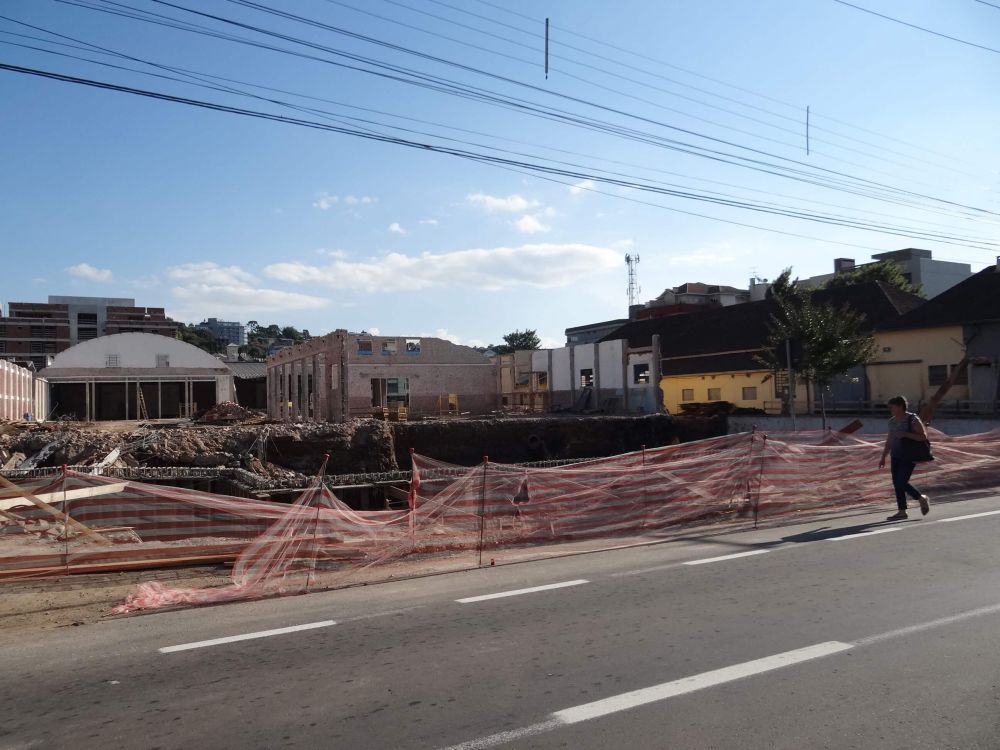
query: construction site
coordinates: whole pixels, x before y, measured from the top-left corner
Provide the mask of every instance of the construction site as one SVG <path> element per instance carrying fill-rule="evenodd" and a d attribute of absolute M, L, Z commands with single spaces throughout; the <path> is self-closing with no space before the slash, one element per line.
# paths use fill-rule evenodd
<path fill-rule="evenodd" d="M 727 436 L 726 415 L 706 413 L 683 416 L 530 416 L 396 422 L 368 418 L 342 423 L 281 423 L 227 401 L 191 420 L 85 423 L 0 423 L 0 585 L 5 589 L 0 624 L 54 626 L 99 620 L 111 613 L 283 595 L 596 550 L 616 545 L 658 543 L 693 529 L 731 529 L 868 506 L 885 500 L 888 484 L 875 467 L 884 436 L 856 434 L 859 422 L 841 429 L 772 434 L 757 428 Z M 1000 467 L 1000 431 L 953 437 L 932 430 L 936 456 L 921 482 L 935 491 L 974 492 L 995 486 Z"/>

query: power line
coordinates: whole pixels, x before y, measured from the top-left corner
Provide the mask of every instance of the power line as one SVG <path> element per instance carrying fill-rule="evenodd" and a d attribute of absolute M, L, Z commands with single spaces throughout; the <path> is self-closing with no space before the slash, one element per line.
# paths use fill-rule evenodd
<path fill-rule="evenodd" d="M 173 23 L 164 24 L 155 20 L 150 22 L 197 33 L 206 33 L 210 36 L 296 56 L 415 85 L 521 111 L 528 114 L 571 124 L 673 150 L 792 179 L 820 186 L 890 201 L 906 203 L 901 197 L 924 198 L 942 203 L 975 211 L 979 214 L 990 213 L 984 209 L 973 207 L 863 179 L 833 170 L 818 168 L 754 149 L 749 150 L 805 166 L 809 170 L 816 169 L 827 174 L 821 177 L 811 172 L 736 155 L 658 136 L 589 118 L 570 114 L 565 111 L 541 107 L 526 100 L 500 96 L 483 89 L 456 84 L 452 81 L 392 65 L 274 32 L 254 26 L 189 9 L 159 0 L 153 0 L 165 5 L 262 33 L 380 68 L 404 74 L 404 78 L 297 52 L 212 31 L 200 31 L 206 27 L 191 28 Z M 481 73 L 478 69 L 409 50 L 377 40 L 371 40 L 384 46 L 403 50 L 462 68 Z M 96 10 L 96 8 L 67 0 L 60 0 L 65 3 Z M 609 108 L 572 97 L 564 97 L 605 109 Z M 337 29 L 341 32 L 367 40 L 371 38 Z M 871 193 L 872 190 L 889 190 L 891 195 Z M 126 8 L 130 7 L 105 0 L 113 5 Z M 135 16 L 128 16 L 140 20 L 150 20 Z M 749 148 L 738 144 L 732 144 L 740 148 Z M 161 19 L 170 17 L 155 14 Z M 511 79 L 494 76 L 506 81 Z M 679 129 L 665 124 L 667 128 Z M 623 116 L 631 116 L 623 111 Z"/>
<path fill-rule="evenodd" d="M 595 37 L 580 33 L 564 26 L 553 24 L 553 28 L 571 36 L 603 46 L 614 51 L 682 72 L 689 75 L 798 111 L 802 109 L 800 104 L 793 103 L 686 68 Z M 813 116 L 819 116 L 828 121 L 927 153 L 932 153 L 947 159 L 955 159 L 952 156 L 890 135 L 814 111 Z M 534 17 L 510 9 L 505 6 L 489 0 L 474 0 L 478 3 L 529 21 L 538 22 Z M 962 162 L 973 166 L 979 166 L 966 161 Z M 836 133 L 829 129 L 827 132 Z"/>
<path fill-rule="evenodd" d="M 980 3 L 994 8 L 1000 10 L 1000 5 L 990 2 L 986 0 L 975 0 L 975 1 Z"/>
<path fill-rule="evenodd" d="M 112 50 L 49 30 L 42 30 L 46 33 L 78 43 L 54 42 L 37 37 L 2 31 L 0 33 L 77 50 L 98 50 L 100 54 L 126 59 L 159 69 L 179 73 L 183 78 L 155 73 L 28 45 L 5 42 L 1 43 L 62 56 L 89 63 L 182 83 L 187 83 L 211 90 L 242 95 L 304 112 L 310 112 L 342 123 L 345 119 L 360 123 L 376 125 L 465 144 L 493 148 L 492 146 L 444 137 L 439 134 L 405 128 L 369 119 L 337 114 L 310 107 L 303 107 L 279 100 L 255 95 L 235 88 L 205 83 L 205 78 L 321 102 L 351 109 L 468 134 L 525 145 L 544 150 L 590 159 L 589 155 L 564 149 L 550 147 L 403 115 L 349 104 L 329 99 L 177 67 L 165 65 Z M 989 241 L 984 237 L 955 234 L 951 225 L 904 217 L 777 193 L 755 190 L 755 194 L 770 195 L 831 208 L 841 208 L 850 211 L 891 218 L 953 230 L 952 236 L 968 242 Z M 614 160 L 599 159 L 597 160 L 647 171 L 663 173 L 740 189 L 744 187 L 716 181 Z M 707 189 L 704 193 L 749 203 L 750 198 Z M 516 155 L 527 156 L 565 165 L 580 167 L 573 163 L 521 152 L 507 151 Z M 654 179 L 654 184 L 693 192 L 688 186 Z M 787 205 L 755 199 L 752 204 L 787 209 Z M 632 175 L 599 170 L 611 175 L 633 179 Z M 854 218 L 835 213 L 826 215 L 844 219 Z"/>
<path fill-rule="evenodd" d="M 965 45 L 998 54 L 1000 54 L 1000 49 L 993 48 L 965 40 L 890 16 L 850 3 L 845 0 L 832 0 L 834 2 L 895 23 L 899 24 Z"/>
<path fill-rule="evenodd" d="M 561 41 L 558 45 L 616 65 L 754 110 L 799 126 L 795 128 L 784 127 L 740 112 L 641 81 L 577 59 L 556 53 L 551 54 L 551 58 L 561 60 L 660 92 L 797 136 L 801 133 L 801 116 L 790 116 L 703 88 L 680 81 L 625 62 L 618 58 L 611 57 Z M 914 156 L 819 126 L 813 126 L 811 130 L 827 133 L 834 137 L 861 144 L 917 162 L 968 176 L 976 176 L 955 167 Z M 383 0 L 390 4 L 522 47 L 532 48 L 515 40 L 414 7 L 398 0 Z M 428 0 L 435 4 L 475 18 L 500 25 L 536 37 L 535 32 L 496 19 L 440 0 Z M 822 138 L 813 137 L 811 141 L 901 166 L 913 167 L 888 158 Z M 326 0 L 327 2 L 350 8 L 362 13 L 370 13 L 338 0 Z M 797 149 L 799 144 L 765 138 L 770 141 Z M 678 111 L 638 97 L 630 96 L 640 101 L 672 111 Z M 562 70 L 563 74 L 591 85 L 596 85 L 588 79 L 571 75 Z M 834 157 L 829 157 L 854 166 L 869 167 Z M 628 97 L 624 92 L 607 87 L 600 87 Z M 704 118 L 694 118 L 707 122 L 713 122 Z M 385 19 L 395 23 L 394 19 Z M 733 129 L 743 133 L 747 131 Z"/>
<path fill-rule="evenodd" d="M 413 49 L 267 6 L 251 0 L 228 0 L 235 4 L 256 9 L 269 14 L 295 21 L 389 49 L 494 79 L 512 85 L 598 109 L 728 146 L 788 162 L 810 170 L 815 170 L 836 176 L 895 190 L 899 189 L 834 170 L 809 164 L 804 162 L 674 125 L 560 92 L 554 91 L 465 64 Z M 163 0 L 151 0 L 157 3 L 259 32 L 315 47 L 321 46 L 295 39 L 286 35 L 188 8 Z M 955 205 L 962 205 L 943 199 L 905 190 L 903 192 Z M 683 144 L 686 146 L 718 153 L 692 144 Z M 973 207 L 963 206 L 975 210 L 984 210 Z M 747 158 L 728 154 L 740 159 Z"/>
<path fill-rule="evenodd" d="M 647 184 L 557 167 L 552 167 L 484 153 L 420 142 L 370 131 L 295 118 L 194 99 L 52 72 L 0 63 L 0 69 L 70 83 L 141 96 L 223 112 L 350 135 L 366 139 L 445 154 L 482 163 L 524 169 L 536 174 L 568 178 L 575 180 L 588 179 L 614 186 L 678 197 L 687 198 L 729 207 L 746 208 L 763 213 L 815 221 L 821 223 L 904 237 L 923 237 L 947 244 L 963 246 L 992 252 L 996 243 L 989 242 L 973 244 L 939 235 L 926 235 L 922 232 L 900 231 L 892 227 L 793 211 L 785 211 L 742 205 L 737 202 L 660 188 Z"/>

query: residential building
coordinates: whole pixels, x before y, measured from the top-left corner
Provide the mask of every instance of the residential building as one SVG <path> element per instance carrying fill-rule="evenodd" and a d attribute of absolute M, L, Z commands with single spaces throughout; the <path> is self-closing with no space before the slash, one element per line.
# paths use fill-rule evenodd
<path fill-rule="evenodd" d="M 247 346 L 247 333 L 245 325 L 237 321 L 222 321 L 214 317 L 210 317 L 200 323 L 197 327 L 207 331 L 212 334 L 215 338 L 222 340 L 229 344 L 235 344 L 238 346 Z"/>
<path fill-rule="evenodd" d="M 87 421 L 153 419 L 186 417 L 234 398 L 233 371 L 215 357 L 192 345 L 174 338 L 150 333 L 120 333 L 84 341 L 60 353 L 43 373 L 49 382 L 53 412 L 57 416 L 68 416 Z"/>
<path fill-rule="evenodd" d="M 766 279 L 751 278 L 749 288 L 743 289 L 730 286 L 690 282 L 665 290 L 657 297 L 643 304 L 632 305 L 629 309 L 629 317 L 573 327 L 565 330 L 567 345 L 586 344 L 606 339 L 608 335 L 630 321 L 694 312 L 700 312 L 764 299 L 769 285 Z"/>
<path fill-rule="evenodd" d="M 567 345 L 584 344 L 593 343 L 602 339 L 610 332 L 619 328 L 629 321 L 627 319 L 618 319 L 577 326 L 565 329 L 566 341 Z"/>
<path fill-rule="evenodd" d="M 134 332 L 154 333 L 172 337 L 176 335 L 177 324 L 165 316 L 164 308 L 135 307 L 135 299 L 61 296 L 51 295 L 46 303 L 9 302 L 5 315 L 0 315 L 0 359 L 29 359 L 38 370 L 46 367 L 55 355 L 80 342 L 111 334 Z"/>
<path fill-rule="evenodd" d="M 459 413 L 476 415 L 490 413 L 498 407 L 499 366 L 471 347 L 461 346 L 439 338 L 391 337 L 339 330 L 284 349 L 267 358 L 267 400 L 269 417 L 285 421 L 322 421 L 341 422 L 363 417 L 409 418 Z"/>
<path fill-rule="evenodd" d="M 9 361 L 0 359 L 0 420 L 23 420 L 28 414 L 33 421 L 45 421 L 48 416 L 48 382 L 31 369 L 19 366 Z"/>
<path fill-rule="evenodd" d="M 995 413 L 1000 410 L 1000 260 L 997 265 L 988 267 L 875 332 L 879 358 L 868 367 L 872 400 L 883 401 L 895 395 L 904 395 L 915 404 L 929 400 L 952 373 L 955 367 L 967 356 L 968 366 L 948 392 L 941 410 L 977 413 Z"/>
<path fill-rule="evenodd" d="M 950 261 L 934 260 L 931 251 L 917 248 L 904 249 L 871 255 L 872 263 L 856 265 L 854 259 L 842 258 L 834 260 L 834 273 L 811 277 L 800 282 L 808 286 L 821 286 L 838 274 L 867 266 L 882 261 L 892 261 L 900 266 L 907 281 L 914 286 L 919 286 L 924 296 L 929 300 L 972 276 L 970 264 Z"/>
<path fill-rule="evenodd" d="M 633 321 L 607 336 L 606 342 L 625 338 L 628 353 L 649 352 L 655 362 L 658 355 L 663 406 L 671 413 L 682 411 L 685 404 L 726 401 L 740 407 L 780 412 L 788 399 L 789 385 L 786 372 L 773 373 L 756 359 L 766 350 L 775 303 L 770 299 L 733 306 L 720 307 L 700 312 Z M 872 330 L 896 320 L 923 302 L 918 298 L 879 281 L 819 293 L 819 299 L 838 305 L 847 305 L 863 315 Z M 863 400 L 866 396 L 865 369 L 860 367 L 841 378 L 825 393 L 828 400 Z M 798 412 L 810 409 L 811 394 L 805 383 L 796 383 L 795 400 Z"/>

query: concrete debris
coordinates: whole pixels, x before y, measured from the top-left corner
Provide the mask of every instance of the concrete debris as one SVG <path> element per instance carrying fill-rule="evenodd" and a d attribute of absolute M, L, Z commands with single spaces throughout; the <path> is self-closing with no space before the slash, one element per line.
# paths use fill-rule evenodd
<path fill-rule="evenodd" d="M 262 413 L 247 409 L 232 401 L 225 401 L 208 410 L 199 416 L 195 421 L 204 424 L 225 424 L 255 422 L 263 421 L 267 417 Z"/>
<path fill-rule="evenodd" d="M 372 418 L 344 423 L 288 423 L 260 422 L 254 413 L 234 405 L 219 405 L 219 414 L 252 414 L 254 423 L 111 423 L 106 430 L 103 423 L 55 423 L 41 430 L 30 427 L 0 437 L 0 459 L 7 470 L 23 466 L 24 456 L 34 456 L 38 467 L 97 466 L 118 448 L 120 454 L 107 467 L 191 467 L 243 469 L 273 484 L 297 488 L 318 470 L 324 454 L 329 454 L 328 474 L 380 473 L 410 468 L 409 449 L 460 465 L 475 465 L 486 455 L 496 461 L 508 463 L 603 456 L 725 434 L 725 416 L 677 418 L 657 414 L 644 417 L 587 416 L 556 416 L 390 423 Z"/>

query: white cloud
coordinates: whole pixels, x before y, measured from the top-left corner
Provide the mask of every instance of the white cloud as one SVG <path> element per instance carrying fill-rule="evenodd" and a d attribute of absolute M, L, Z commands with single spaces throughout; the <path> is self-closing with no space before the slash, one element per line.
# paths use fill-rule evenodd
<path fill-rule="evenodd" d="M 373 336 L 381 336 L 380 328 L 376 327 L 369 327 L 365 329 Z"/>
<path fill-rule="evenodd" d="M 323 255 L 334 258 L 341 259 L 347 258 L 349 255 L 348 251 L 341 249 L 325 249 L 321 248 L 316 250 L 316 254 Z"/>
<path fill-rule="evenodd" d="M 551 227 L 544 224 L 535 216 L 526 214 L 518 219 L 509 223 L 520 232 L 527 234 L 541 233 L 550 231 Z"/>
<path fill-rule="evenodd" d="M 439 224 L 439 220 L 432 218 L 427 219 L 421 219 L 419 222 L 420 225 L 430 225 L 434 226 Z"/>
<path fill-rule="evenodd" d="M 100 269 L 84 262 L 64 269 L 68 274 L 87 280 L 99 282 L 109 282 L 113 280 L 113 272 L 109 269 Z"/>
<path fill-rule="evenodd" d="M 362 204 L 368 205 L 377 202 L 377 198 L 369 196 L 359 196 L 349 195 L 344 198 L 344 203 L 352 206 Z"/>
<path fill-rule="evenodd" d="M 235 284 L 247 284 L 255 282 L 256 278 L 251 274 L 238 266 L 223 266 L 211 261 L 204 261 L 184 264 L 168 268 L 167 273 L 169 278 L 180 281 L 195 280 L 203 284 L 215 284 L 224 286 Z"/>
<path fill-rule="evenodd" d="M 522 212 L 542 205 L 537 201 L 529 200 L 516 193 L 505 197 L 495 196 L 482 193 L 476 193 L 466 196 L 466 202 L 470 204 L 481 208 L 488 212 Z"/>
<path fill-rule="evenodd" d="M 701 248 L 692 253 L 670 257 L 668 263 L 675 266 L 714 265 L 732 263 L 746 253 L 736 253 L 732 251 L 729 243 L 720 243 Z"/>
<path fill-rule="evenodd" d="M 338 195 L 331 195 L 323 191 L 312 205 L 316 208 L 323 210 L 327 210 L 331 208 L 340 201 Z"/>
<path fill-rule="evenodd" d="M 568 286 L 588 277 L 621 266 L 623 262 L 620 252 L 609 248 L 576 243 L 561 244 L 532 244 L 515 247 L 481 248 L 439 253 L 426 252 L 416 256 L 394 253 L 358 261 L 338 260 L 322 267 L 297 261 L 272 264 L 263 269 L 267 276 L 291 283 L 306 284 L 321 284 L 330 288 L 377 292 L 426 289 L 436 287 L 458 287 L 497 290 L 518 287 L 552 288 Z"/>
<path fill-rule="evenodd" d="M 175 313 L 183 320 L 193 320 L 211 316 L 231 315 L 239 319 L 245 316 L 258 316 L 264 313 L 283 313 L 291 310 L 318 309 L 328 306 L 329 302 L 326 298 L 266 288 L 256 288 L 237 282 L 222 284 L 194 282 L 172 288 L 171 295 L 180 303 Z"/>
<path fill-rule="evenodd" d="M 572 185 L 568 188 L 570 193 L 574 195 L 578 195 L 586 191 L 592 190 L 595 186 L 594 180 L 586 179 Z"/>
<path fill-rule="evenodd" d="M 560 348 L 565 346 L 565 338 L 554 338 L 547 336 L 540 336 L 540 348 L 545 349 L 553 349 Z"/>
<path fill-rule="evenodd" d="M 388 232 L 401 235 L 403 235 L 407 233 L 405 229 L 404 230 L 398 222 L 394 222 L 388 226 Z"/>
<path fill-rule="evenodd" d="M 36 284 L 40 284 L 47 283 L 47 279 L 44 277 L 33 277 L 32 282 Z"/>

